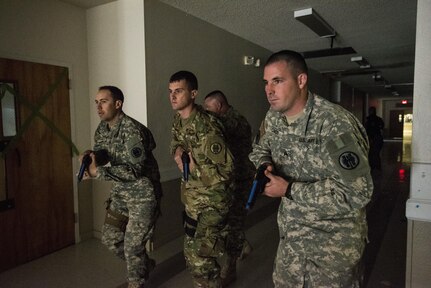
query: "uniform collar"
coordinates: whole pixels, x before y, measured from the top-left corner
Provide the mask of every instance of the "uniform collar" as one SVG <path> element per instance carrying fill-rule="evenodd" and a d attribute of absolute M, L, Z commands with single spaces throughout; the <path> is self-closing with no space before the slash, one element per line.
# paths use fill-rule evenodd
<path fill-rule="evenodd" d="M 118 130 L 121 125 L 121 123 L 123 119 L 125 114 L 123 113 L 125 112 L 121 112 L 121 113 L 118 118 L 118 120 L 111 128 L 107 122 L 104 123 L 105 125 L 106 130 L 109 131 L 114 131 Z"/>
<path fill-rule="evenodd" d="M 315 95 L 309 91 L 308 92 L 308 97 L 306 105 L 304 111 L 304 115 L 298 119 L 299 123 L 299 127 L 298 127 L 302 132 L 303 135 L 306 136 L 308 125 L 314 106 L 315 102 Z"/>
<path fill-rule="evenodd" d="M 193 109 L 188 118 L 184 119 L 181 118 L 179 113 L 176 114 L 177 118 L 181 124 L 179 124 L 183 126 L 182 127 L 186 126 L 193 121 L 196 117 L 197 113 L 202 111 L 203 109 L 200 105 L 196 104 L 195 103 Z"/>
<path fill-rule="evenodd" d="M 278 112 L 280 122 L 281 120 L 284 125 L 285 125 L 301 131 L 300 134 L 304 136 L 306 136 L 306 134 L 311 113 L 313 109 L 315 101 L 315 95 L 309 91 L 308 90 L 308 96 L 306 104 L 304 108 L 304 113 L 297 119 L 293 122 L 289 124 L 284 114 Z"/>

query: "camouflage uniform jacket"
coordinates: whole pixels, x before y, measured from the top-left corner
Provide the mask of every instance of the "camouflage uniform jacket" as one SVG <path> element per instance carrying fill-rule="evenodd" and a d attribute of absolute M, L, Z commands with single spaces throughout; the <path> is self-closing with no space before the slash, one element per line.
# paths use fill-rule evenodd
<path fill-rule="evenodd" d="M 224 128 L 224 132 L 227 144 L 234 157 L 234 176 L 235 180 L 242 180 L 252 178 L 255 171 L 254 166 L 248 158 L 248 156 L 252 150 L 252 133 L 251 128 L 246 118 L 243 116 L 231 106 L 220 118 Z"/>
<path fill-rule="evenodd" d="M 171 155 L 175 153 L 177 147 L 181 146 L 186 151 L 191 152 L 196 164 L 194 171 L 190 171 L 189 180 L 186 184 L 186 188 L 201 187 L 208 187 L 220 183 L 229 181 L 232 175 L 233 165 L 233 157 L 225 142 L 222 130 L 222 126 L 215 116 L 208 114 L 200 105 L 196 105 L 194 110 L 188 119 L 182 120 L 179 114 L 175 114 L 172 129 Z"/>
<path fill-rule="evenodd" d="M 108 125 L 105 121 L 101 121 L 95 132 L 95 141 L 94 150 L 107 149 L 110 157 L 110 164 L 98 168 L 98 174 L 97 178 L 106 181 L 113 181 L 115 187 L 120 187 L 125 184 L 128 188 L 132 185 L 140 185 L 140 179 L 144 177 L 148 178 L 156 188 L 155 183 L 159 183 L 160 176 L 157 162 L 152 153 L 156 146 L 154 139 L 150 130 L 145 126 L 139 122 L 123 113 L 120 117 L 119 121 L 110 129 Z"/>
<path fill-rule="evenodd" d="M 256 166 L 266 162 L 273 162 L 275 173 L 289 181 L 293 181 L 290 198 L 283 197 L 279 208 L 278 221 L 281 235 L 290 239 L 301 234 L 292 231 L 308 231 L 323 235 L 335 230 L 346 237 L 366 237 L 367 231 L 364 208 L 369 201 L 373 190 L 373 186 L 367 158 L 368 146 L 365 130 L 356 118 L 349 112 L 337 105 L 309 92 L 304 114 L 289 125 L 284 114 L 269 110 L 264 121 L 264 132 L 259 141 L 254 146 L 250 158 Z"/>

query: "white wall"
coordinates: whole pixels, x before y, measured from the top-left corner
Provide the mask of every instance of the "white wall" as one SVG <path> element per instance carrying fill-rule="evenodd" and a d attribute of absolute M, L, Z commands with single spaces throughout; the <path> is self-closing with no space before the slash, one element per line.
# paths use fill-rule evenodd
<path fill-rule="evenodd" d="M 88 46 L 90 97 L 92 120 L 92 131 L 96 128 L 99 121 L 94 109 L 94 97 L 98 88 L 103 85 L 114 85 L 119 87 L 123 92 L 125 96 L 124 110 L 129 115 L 144 124 L 147 124 L 147 114 L 145 76 L 145 68 L 144 9 L 142 0 L 120 0 L 103 5 L 87 10 Z"/>
<path fill-rule="evenodd" d="M 123 92 L 125 96 L 124 112 L 142 123 L 147 125 L 147 110 L 145 68 L 144 9 L 142 0 L 119 0 L 87 10 L 89 78 L 89 92 L 90 96 L 87 100 L 91 108 L 91 130 L 93 134 L 100 121 L 95 111 L 94 104 L 94 97 L 99 87 L 103 85 L 111 85 L 118 86 Z M 94 225 L 95 236 L 100 237 L 100 232 L 104 221 L 105 213 L 104 201 L 109 197 L 110 184 L 105 182 L 93 181 Z"/>
<path fill-rule="evenodd" d="M 0 5 L 1 16 L 0 21 L 0 57 L 41 63 L 68 67 L 71 81 L 71 89 L 70 93 L 71 103 L 71 117 L 72 139 L 80 150 L 86 149 L 90 144 L 89 110 L 88 103 L 88 78 L 86 28 L 85 10 L 54 0 L 1 0 Z M 87 233 L 91 228 L 91 206 L 85 205 L 91 201 L 88 185 L 80 187 L 79 192 L 75 182 L 75 211 L 78 212 L 78 208 L 85 207 L 80 213 L 81 233 Z M 76 229 L 76 237 L 79 242 L 79 228 L 77 224 Z M 74 170 L 77 171 L 77 161 L 74 160 Z M 70 171 L 71 175 L 75 178 L 74 171 Z"/>
<path fill-rule="evenodd" d="M 418 0 L 417 13 L 416 47 L 415 60 L 415 76 L 413 115 L 412 154 L 412 164 L 410 198 L 407 202 L 406 207 L 406 215 L 409 220 L 408 223 L 407 248 L 406 287 L 428 287 L 431 280 L 431 241 L 430 243 L 431 233 L 431 135 L 429 125 L 431 118 L 430 110 L 431 106 L 431 99 L 430 95 L 431 89 L 431 59 L 428 54 L 431 49 L 431 25 L 429 25 L 429 18 L 431 15 L 431 1 L 427 0 Z"/>

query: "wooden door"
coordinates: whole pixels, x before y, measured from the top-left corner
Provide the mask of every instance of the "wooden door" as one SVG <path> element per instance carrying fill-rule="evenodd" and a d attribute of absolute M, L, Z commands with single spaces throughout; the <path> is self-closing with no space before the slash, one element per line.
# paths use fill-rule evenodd
<path fill-rule="evenodd" d="M 73 175 L 72 168 L 72 151 L 65 138 L 70 141 L 70 111 L 68 81 L 68 70 L 62 67 L 0 58 L 0 82 L 11 82 L 16 83 L 18 118 L 17 134 L 6 147 L 2 156 L 6 167 L 8 195 L 13 195 L 13 207 L 9 209 L 1 209 L 0 214 L 0 272 L 50 253 L 74 243 Z"/>

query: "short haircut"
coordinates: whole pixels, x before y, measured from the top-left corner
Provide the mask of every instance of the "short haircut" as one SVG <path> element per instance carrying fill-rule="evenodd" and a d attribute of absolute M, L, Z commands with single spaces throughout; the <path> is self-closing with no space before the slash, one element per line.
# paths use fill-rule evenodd
<path fill-rule="evenodd" d="M 196 77 L 192 72 L 186 71 L 179 71 L 175 73 L 170 77 L 169 83 L 185 80 L 190 90 L 197 90 L 198 88 L 198 81 Z"/>
<path fill-rule="evenodd" d="M 218 90 L 215 90 L 209 93 L 205 96 L 205 99 L 212 97 L 218 100 L 219 102 L 228 104 L 228 101 L 225 95 L 222 91 Z"/>
<path fill-rule="evenodd" d="M 123 103 L 124 103 L 124 95 L 122 91 L 118 87 L 114 86 L 113 86 L 105 85 L 107 86 L 103 86 L 99 87 L 99 91 L 103 90 L 107 90 L 110 91 L 111 94 L 114 100 L 114 101 L 119 100 Z"/>
<path fill-rule="evenodd" d="M 289 50 L 282 50 L 280 51 L 275 53 L 270 56 L 267 61 L 265 65 L 266 66 L 267 66 L 276 62 L 284 61 L 288 66 L 295 76 L 297 76 L 300 74 L 304 73 L 308 76 L 308 68 L 304 58 L 301 54 L 295 51 Z"/>

